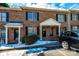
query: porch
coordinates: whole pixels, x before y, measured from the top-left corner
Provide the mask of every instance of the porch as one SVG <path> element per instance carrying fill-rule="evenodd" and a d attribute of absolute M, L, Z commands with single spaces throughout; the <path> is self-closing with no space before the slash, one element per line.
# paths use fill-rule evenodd
<path fill-rule="evenodd" d="M 5 38 L 0 38 L 0 43 L 2 44 L 15 43 L 20 43 L 20 39 L 21 29 L 23 27 L 22 23 L 16 22 L 8 22 L 10 23 L 6 23 L 4 26 L 4 30 L 5 28 L 4 33 L 2 33 L 4 37 Z M 2 30 L 2 32 L 3 32 L 3 31 Z M 0 33 L 1 33 L 1 32 L 0 31 Z"/>
<path fill-rule="evenodd" d="M 60 27 L 61 23 L 58 22 L 54 19 L 51 18 L 47 19 L 47 20 L 40 23 L 40 39 L 43 40 L 41 39 L 46 39 L 50 40 L 57 39 L 58 40 L 59 35 L 60 37 Z"/>

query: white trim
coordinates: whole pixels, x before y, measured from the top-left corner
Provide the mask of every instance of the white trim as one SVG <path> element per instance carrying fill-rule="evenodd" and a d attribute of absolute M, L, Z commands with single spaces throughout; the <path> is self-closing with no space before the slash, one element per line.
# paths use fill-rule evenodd
<path fill-rule="evenodd" d="M 6 23 L 5 27 L 23 27 L 23 24 L 21 23 Z"/>
<path fill-rule="evenodd" d="M 40 40 L 42 40 L 42 26 L 40 26 Z"/>
<path fill-rule="evenodd" d="M 58 26 L 62 23 L 57 22 L 55 19 L 50 18 L 40 23 L 41 26 Z"/>
<path fill-rule="evenodd" d="M 18 28 L 19 32 L 17 33 L 19 33 L 18 38 L 18 42 L 20 45 L 20 31 L 22 30 L 20 30 L 22 26 L 5 26 L 6 30 L 4 31 L 6 31 L 6 35 L 5 40 L 6 44 L 8 44 L 8 27 Z"/>
<path fill-rule="evenodd" d="M 59 37 L 60 35 L 60 24 L 59 26 Z"/>
<path fill-rule="evenodd" d="M 67 23 L 68 21 L 68 25 L 67 30 L 71 31 L 69 30 L 71 30 L 70 21 L 71 20 L 70 17 L 70 11 L 68 15 L 67 13 L 68 17 L 66 18 L 68 18 Z"/>
<path fill-rule="evenodd" d="M 23 27 L 23 25 L 19 26 L 6 26 L 5 24 L 5 27 L 15 27 L 15 28 L 19 27 Z"/>
<path fill-rule="evenodd" d="M 7 45 L 8 41 L 8 28 L 6 26 L 6 30 L 4 31 L 6 31 L 6 35 L 5 40 L 6 38 L 5 42 Z"/>
<path fill-rule="evenodd" d="M 18 44 L 20 44 L 20 28 L 19 26 L 19 30 L 18 34 L 19 32 L 18 39 Z"/>

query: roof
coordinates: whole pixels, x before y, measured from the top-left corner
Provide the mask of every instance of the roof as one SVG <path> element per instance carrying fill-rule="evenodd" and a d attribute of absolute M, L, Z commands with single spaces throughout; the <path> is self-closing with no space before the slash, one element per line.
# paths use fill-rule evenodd
<path fill-rule="evenodd" d="M 70 9 L 70 11 L 79 11 L 79 9 Z"/>
<path fill-rule="evenodd" d="M 38 10 L 49 11 L 58 11 L 67 12 L 69 10 L 66 10 L 62 9 L 62 10 L 50 8 L 46 8 L 34 7 L 20 7 L 24 10 L 27 9 Z"/>
<path fill-rule="evenodd" d="M 38 7 L 26 7 L 14 8 L 4 7 L 0 7 L 1 10 L 11 10 L 20 11 L 28 9 L 29 11 L 29 9 L 33 10 L 37 10 L 48 11 L 55 11 L 64 12 L 75 11 L 79 11 L 79 9 L 71 9 L 73 10 L 69 9 L 71 10 L 59 9 L 48 8 L 44 8 L 40 7 L 42 8 Z"/>
<path fill-rule="evenodd" d="M 40 23 L 41 26 L 58 26 L 62 23 L 57 22 L 55 19 L 50 18 Z"/>
<path fill-rule="evenodd" d="M 21 11 L 23 9 L 19 8 L 14 8 L 4 7 L 0 7 L 0 9 L 7 10 L 16 10 Z"/>

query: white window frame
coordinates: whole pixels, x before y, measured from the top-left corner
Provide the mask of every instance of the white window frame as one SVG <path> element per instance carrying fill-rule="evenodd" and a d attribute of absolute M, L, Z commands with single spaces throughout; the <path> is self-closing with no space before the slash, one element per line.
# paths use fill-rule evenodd
<path fill-rule="evenodd" d="M 33 34 L 37 34 L 37 27 L 30 27 L 32 26 L 28 27 L 28 36 Z"/>
<path fill-rule="evenodd" d="M 28 19 L 29 21 L 37 21 L 37 13 L 36 12 L 28 12 Z M 32 19 L 29 19 L 29 16 L 31 16 L 32 17 Z M 29 14 L 31 14 L 29 15 Z M 36 18 L 36 19 L 35 18 Z"/>
<path fill-rule="evenodd" d="M 78 28 L 78 26 L 72 26 L 72 30 L 77 30 Z"/>
<path fill-rule="evenodd" d="M 78 19 L 78 14 L 72 14 L 72 20 L 77 21 Z"/>
<path fill-rule="evenodd" d="M 6 22 L 7 20 L 7 16 L 6 12 L 0 12 L 0 22 Z M 4 18 L 4 13 L 6 16 Z M 4 19 L 5 19 L 5 20 L 4 21 Z"/>
<path fill-rule="evenodd" d="M 63 14 L 59 14 L 57 15 L 58 19 L 58 22 L 63 23 L 61 22 L 65 22 L 65 16 Z"/>

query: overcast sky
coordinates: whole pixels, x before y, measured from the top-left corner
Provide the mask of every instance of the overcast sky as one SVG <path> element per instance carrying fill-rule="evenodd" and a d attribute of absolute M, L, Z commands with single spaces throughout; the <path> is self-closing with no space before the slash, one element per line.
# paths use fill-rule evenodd
<path fill-rule="evenodd" d="M 10 7 L 16 8 L 20 8 L 18 7 L 22 6 L 35 7 L 43 8 L 47 8 L 58 9 L 79 9 L 79 3 L 9 3 Z"/>

